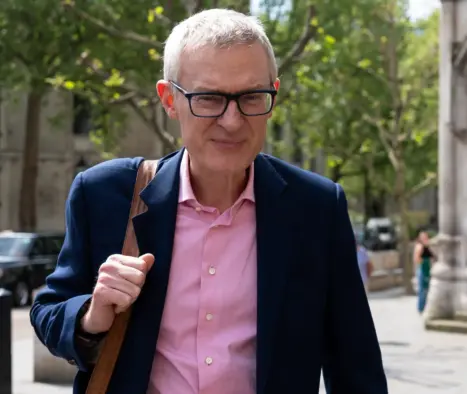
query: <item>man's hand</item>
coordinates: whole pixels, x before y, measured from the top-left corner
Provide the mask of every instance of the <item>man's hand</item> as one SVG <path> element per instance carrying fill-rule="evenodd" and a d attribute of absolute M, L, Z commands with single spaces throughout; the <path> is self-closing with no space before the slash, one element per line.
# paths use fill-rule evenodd
<path fill-rule="evenodd" d="M 89 309 L 82 319 L 81 324 L 83 330 L 91 334 L 95 334 L 108 331 L 112 325 L 116 315 L 128 309 L 137 299 L 144 284 L 147 274 L 154 263 L 154 256 L 151 254 L 145 254 L 138 258 L 120 255 L 112 255 L 100 266 L 97 282 L 91 299 L 91 303 Z"/>

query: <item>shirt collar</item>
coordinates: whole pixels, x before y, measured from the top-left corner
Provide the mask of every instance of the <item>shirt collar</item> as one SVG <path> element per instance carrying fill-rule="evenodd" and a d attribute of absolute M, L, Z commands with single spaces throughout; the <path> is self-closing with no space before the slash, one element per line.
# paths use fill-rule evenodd
<path fill-rule="evenodd" d="M 179 199 L 179 203 L 190 201 L 197 201 L 193 191 L 190 179 L 189 166 L 189 158 L 188 151 L 185 149 L 183 153 L 180 169 L 180 180 Z M 248 200 L 255 203 L 254 186 L 254 164 L 253 162 L 249 168 L 249 176 L 248 181 L 246 187 L 242 193 L 237 201 Z"/>

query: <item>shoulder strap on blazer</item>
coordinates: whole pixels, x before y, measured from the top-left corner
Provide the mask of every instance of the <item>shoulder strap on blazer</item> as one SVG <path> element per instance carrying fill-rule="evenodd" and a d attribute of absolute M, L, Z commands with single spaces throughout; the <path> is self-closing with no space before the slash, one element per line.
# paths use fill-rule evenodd
<path fill-rule="evenodd" d="M 90 380 L 85 394 L 105 394 L 107 390 L 124 338 L 125 334 L 131 315 L 131 307 L 127 310 L 117 315 L 114 322 L 105 339 Z M 126 231 L 122 252 L 123 255 L 138 257 L 139 251 L 132 221 L 133 217 L 144 212 L 147 208 L 139 195 L 140 193 L 154 177 L 156 173 L 158 162 L 157 160 L 144 160 L 139 167 L 134 188 L 133 196 Z"/>

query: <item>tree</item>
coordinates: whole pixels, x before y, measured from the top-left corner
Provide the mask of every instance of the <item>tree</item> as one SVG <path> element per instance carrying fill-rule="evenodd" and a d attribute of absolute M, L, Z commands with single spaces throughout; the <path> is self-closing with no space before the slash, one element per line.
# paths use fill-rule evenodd
<path fill-rule="evenodd" d="M 318 147 L 325 151 L 331 171 L 330 176 L 337 181 L 348 175 L 362 174 L 364 181 L 363 185 L 367 209 L 372 208 L 371 197 L 387 194 L 395 197 L 399 207 L 401 235 L 401 251 L 405 269 L 404 282 L 409 293 L 411 285 L 412 264 L 408 256 L 408 202 L 414 194 L 436 181 L 437 93 L 437 62 L 433 61 L 437 54 L 437 15 L 418 23 L 411 22 L 406 15 L 404 2 L 363 1 L 350 4 L 340 3 L 338 9 L 317 6 L 317 17 L 314 22 L 318 28 L 318 38 L 305 50 L 306 58 L 297 68 L 298 82 L 294 86 L 286 103 L 292 116 L 293 127 L 299 130 L 302 145 L 311 154 Z M 280 110 L 276 117 L 280 123 L 286 116 Z"/>
<path fill-rule="evenodd" d="M 378 55 L 374 44 L 368 34 L 368 27 L 373 17 L 372 12 L 381 2 L 377 0 L 360 0 L 356 2 L 341 3 L 333 8 L 326 4 L 317 7 L 317 18 L 313 21 L 318 31 L 317 39 L 306 48 L 304 61 L 296 68 L 298 80 L 290 93 L 290 97 L 285 104 L 291 109 L 292 127 L 298 130 L 302 148 L 309 157 L 319 148 L 325 152 L 330 170 L 330 177 L 335 181 L 339 181 L 342 177 L 368 174 L 375 164 L 379 168 L 388 162 L 378 152 L 380 143 L 376 137 L 375 128 L 364 120 L 362 111 L 368 103 L 367 97 L 362 96 L 361 91 L 369 91 L 374 96 L 381 94 L 380 100 L 385 101 L 384 93 L 362 68 L 367 63 L 371 63 Z"/>
<path fill-rule="evenodd" d="M 377 129 L 378 135 L 393 169 L 393 183 L 389 185 L 399 206 L 400 221 L 401 253 L 404 264 L 404 283 L 407 293 L 413 292 L 411 282 L 413 274 L 413 265 L 408 254 L 409 232 L 408 203 L 413 195 L 436 180 L 436 156 L 431 153 L 437 142 L 437 95 L 438 63 L 432 60 L 437 58 L 438 48 L 438 17 L 436 13 L 427 20 L 414 25 L 401 12 L 400 5 L 395 2 L 379 9 L 376 20 L 380 22 L 374 30 L 376 39 L 381 42 L 379 69 L 375 69 L 373 64 L 366 69 L 381 83 L 381 87 L 389 94 L 389 100 L 383 103 L 368 95 L 374 103 L 372 110 L 365 113 L 365 120 Z"/>
<path fill-rule="evenodd" d="M 1 0 L 0 5 L 0 50 L 1 84 L 7 88 L 20 88 L 28 92 L 25 136 L 23 153 L 21 185 L 19 207 L 19 225 L 22 230 L 31 231 L 36 228 L 36 182 L 38 170 L 38 156 L 40 129 L 41 107 L 42 100 L 47 90 L 46 79 L 55 75 L 62 70 L 73 70 L 77 59 L 87 38 L 84 30 L 71 19 L 65 17 L 54 0 Z"/>

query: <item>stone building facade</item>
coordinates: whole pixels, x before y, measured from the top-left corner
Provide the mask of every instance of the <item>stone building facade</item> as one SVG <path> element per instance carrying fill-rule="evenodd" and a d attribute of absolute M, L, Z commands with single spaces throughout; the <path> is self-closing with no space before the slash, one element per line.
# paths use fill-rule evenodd
<path fill-rule="evenodd" d="M 78 171 L 103 160 L 86 133 L 78 132 L 74 126 L 75 111 L 73 109 L 73 94 L 51 91 L 44 99 L 42 104 L 39 164 L 37 186 L 37 227 L 39 231 L 64 230 L 64 205 L 72 180 Z M 21 180 L 22 156 L 25 132 L 27 93 L 21 92 L 2 91 L 0 105 L 0 230 L 9 229 L 18 230 L 18 210 Z M 120 141 L 119 156 L 142 156 L 150 158 L 157 158 L 163 155 L 163 148 L 154 132 L 145 125 L 138 115 L 129 110 L 126 122 L 127 131 Z"/>

